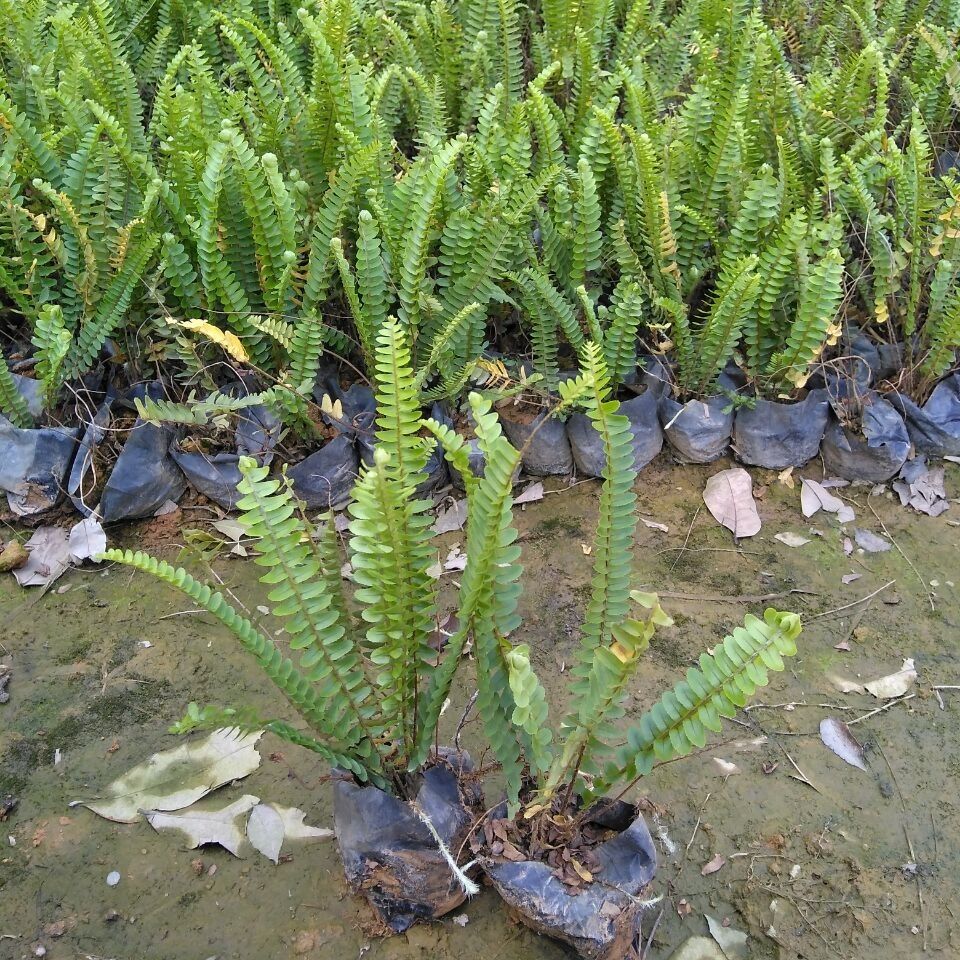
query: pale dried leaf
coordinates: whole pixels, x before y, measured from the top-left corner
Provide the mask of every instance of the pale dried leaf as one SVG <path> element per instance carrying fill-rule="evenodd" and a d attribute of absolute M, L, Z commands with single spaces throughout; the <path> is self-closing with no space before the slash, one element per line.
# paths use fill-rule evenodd
<path fill-rule="evenodd" d="M 841 579 L 843 584 L 847 585 L 854 582 L 862 577 L 862 574 L 856 573 L 849 574 L 843 575 Z"/>
<path fill-rule="evenodd" d="M 719 523 L 732 531 L 735 537 L 739 538 L 753 536 L 761 529 L 761 522 L 752 493 L 752 480 L 748 472 L 742 468 L 734 467 L 717 473 L 708 479 L 703 495 L 704 501 L 710 512 Z"/>
<path fill-rule="evenodd" d="M 206 844 L 219 844 L 235 856 L 241 857 L 239 850 L 244 838 L 240 819 L 259 803 L 259 799 L 251 795 L 246 795 L 230 804 L 217 810 L 203 810 L 192 808 L 181 815 L 157 810 L 144 810 L 143 814 L 155 830 L 175 830 L 185 834 L 191 849 Z"/>
<path fill-rule="evenodd" d="M 452 502 L 447 508 L 438 513 L 437 518 L 432 528 L 433 535 L 438 535 L 462 529 L 467 519 L 468 500 L 460 499 Z"/>
<path fill-rule="evenodd" d="M 46 526 L 37 528 L 25 545 L 30 554 L 26 563 L 13 571 L 14 576 L 21 587 L 34 586 L 46 586 L 57 580 L 70 566 L 70 550 L 67 530 L 57 527 Z"/>
<path fill-rule="evenodd" d="M 913 658 L 905 658 L 899 671 L 870 682 L 864 684 L 865 690 L 877 698 L 890 699 L 903 696 L 917 680 L 917 674 Z"/>
<path fill-rule="evenodd" d="M 645 519 L 641 517 L 640 520 L 646 527 L 660 531 L 665 533 L 669 533 L 669 527 L 665 524 Z"/>
<path fill-rule="evenodd" d="M 853 735 L 846 724 L 836 718 L 828 717 L 822 720 L 819 727 L 821 740 L 830 750 L 847 763 L 860 769 L 866 771 L 862 746 Z"/>
<path fill-rule="evenodd" d="M 864 693 L 864 688 L 861 684 L 835 674 L 827 674 L 826 679 L 839 691 L 843 693 Z"/>
<path fill-rule="evenodd" d="M 707 876 L 717 872 L 724 866 L 727 861 L 725 857 L 718 853 L 701 868 L 701 876 Z"/>
<path fill-rule="evenodd" d="M 810 539 L 804 537 L 798 534 L 787 531 L 773 535 L 775 539 L 790 547 L 799 547 L 811 542 Z"/>
<path fill-rule="evenodd" d="M 519 505 L 539 501 L 544 498 L 544 490 L 543 483 L 539 481 L 535 481 L 527 486 L 513 501 L 514 505 Z"/>
<path fill-rule="evenodd" d="M 739 767 L 735 764 L 719 757 L 712 757 L 713 762 L 717 767 L 721 775 L 725 777 L 741 772 L 740 771 Z"/>
<path fill-rule="evenodd" d="M 448 554 L 443 566 L 445 571 L 461 571 L 465 569 L 467 564 L 467 555 L 461 551 L 459 544 L 455 544 Z"/>
<path fill-rule="evenodd" d="M 297 808 L 281 806 L 273 803 L 267 804 L 259 803 L 252 809 L 247 825 L 247 837 L 253 847 L 273 862 L 278 863 L 281 850 L 285 840 L 318 840 L 330 838 L 334 835 L 331 829 L 315 827 L 304 824 L 305 812 Z"/>
<path fill-rule="evenodd" d="M 225 518 L 212 522 L 212 527 L 222 534 L 230 541 L 238 542 L 246 536 L 246 528 L 239 521 L 229 518 Z"/>
<path fill-rule="evenodd" d="M 103 553 L 107 546 L 107 539 L 102 526 L 97 518 L 91 515 L 73 526 L 68 537 L 70 556 L 72 562 L 80 563 L 88 559 L 93 559 Z"/>
<path fill-rule="evenodd" d="M 855 514 L 851 507 L 839 498 L 828 492 L 824 485 L 806 478 L 801 478 L 801 509 L 804 517 L 810 517 L 822 509 L 827 512 L 836 514 L 838 519 L 842 523 L 847 523 L 855 519 Z"/>
<path fill-rule="evenodd" d="M 864 550 L 869 553 L 884 552 L 888 551 L 893 547 L 891 543 L 882 537 L 868 530 L 860 528 L 856 528 L 854 532 L 856 543 Z"/>
<path fill-rule="evenodd" d="M 794 467 L 790 466 L 778 474 L 778 482 L 792 490 L 795 488 L 795 482 L 792 475 L 793 473 Z"/>
<path fill-rule="evenodd" d="M 107 786 L 100 799 L 81 802 L 98 815 L 119 822 L 136 822 L 142 809 L 161 811 L 176 810 L 188 806 L 208 793 L 229 782 L 246 776 L 259 766 L 261 758 L 255 747 L 263 732 L 243 733 L 235 729 L 223 728 L 215 731 L 203 740 L 184 743 L 173 749 L 155 754 Z"/>
<path fill-rule="evenodd" d="M 747 934 L 735 928 L 727 926 L 713 917 L 705 914 L 705 916 L 710 934 L 720 948 L 726 960 L 749 960 L 750 954 Z"/>

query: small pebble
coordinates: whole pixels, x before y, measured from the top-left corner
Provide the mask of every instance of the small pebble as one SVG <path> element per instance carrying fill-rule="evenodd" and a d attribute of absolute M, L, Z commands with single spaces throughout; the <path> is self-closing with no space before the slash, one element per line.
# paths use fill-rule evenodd
<path fill-rule="evenodd" d="M 120 918 L 120 914 L 114 909 L 109 909 L 104 917 L 104 922 L 111 923 L 115 921 Z"/>
<path fill-rule="evenodd" d="M 117 871 L 113 871 L 108 874 L 106 880 L 107 886 L 114 887 L 119 884 L 121 878 L 121 874 Z"/>

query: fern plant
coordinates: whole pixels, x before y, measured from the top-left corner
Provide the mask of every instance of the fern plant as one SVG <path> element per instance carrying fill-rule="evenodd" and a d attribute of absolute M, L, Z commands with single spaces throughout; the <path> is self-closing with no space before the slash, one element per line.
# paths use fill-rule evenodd
<path fill-rule="evenodd" d="M 610 382 L 601 346 L 587 341 L 581 356 L 582 373 L 559 386 L 563 404 L 583 406 L 603 440 L 606 458 L 597 529 L 593 545 L 594 569 L 577 660 L 572 670 L 571 705 L 558 728 L 551 724 L 545 691 L 532 666 L 529 645 L 513 640 L 522 625 L 516 612 L 520 553 L 510 511 L 511 476 L 519 453 L 505 441 L 483 398 L 470 397 L 478 432 L 488 457 L 485 479 L 469 483 L 468 543 L 485 536 L 479 562 L 472 553 L 462 584 L 460 628 L 449 644 L 457 654 L 471 633 L 475 644 L 479 711 L 488 741 L 505 774 L 508 800 L 515 811 L 525 786 L 532 786 L 531 815 L 574 790 L 586 797 L 598 796 L 649 771 L 655 762 L 682 756 L 704 745 L 708 731 L 714 730 L 768 680 L 768 670 L 783 670 L 783 657 L 794 654 L 801 623 L 796 615 L 768 609 L 763 619 L 751 616 L 711 654 L 702 655 L 698 666 L 626 730 L 629 746 L 618 746 L 625 717 L 624 701 L 641 656 L 657 628 L 671 623 L 655 595 L 630 589 L 630 559 L 636 523 L 634 481 L 628 419 L 617 413 L 618 403 L 609 398 Z M 431 424 L 452 464 L 458 467 L 465 452 L 461 440 L 438 424 Z M 433 717 L 445 697 L 448 681 L 442 672 L 428 707 Z"/>

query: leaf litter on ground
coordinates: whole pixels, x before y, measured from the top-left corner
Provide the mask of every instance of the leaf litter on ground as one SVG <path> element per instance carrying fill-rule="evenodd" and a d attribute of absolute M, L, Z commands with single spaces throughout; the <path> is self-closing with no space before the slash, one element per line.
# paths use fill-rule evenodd
<path fill-rule="evenodd" d="M 924 457 L 919 457 L 904 464 L 897 479 L 892 485 L 893 489 L 898 495 L 902 506 L 909 506 L 918 512 L 934 517 L 938 516 L 948 509 L 949 505 L 944 484 L 945 469 L 941 466 L 930 470 Z"/>
<path fill-rule="evenodd" d="M 852 508 L 842 500 L 830 493 L 824 484 L 801 477 L 801 510 L 804 516 L 808 518 L 814 515 L 822 509 L 826 512 L 836 514 L 837 518 L 840 523 L 852 522 L 855 518 L 855 514 Z"/>
<path fill-rule="evenodd" d="M 109 784 L 98 799 L 75 802 L 71 805 L 82 804 L 100 816 L 118 822 L 131 823 L 137 821 L 143 809 L 164 812 L 185 808 L 219 787 L 248 775 L 259 766 L 261 758 L 255 746 L 263 731 L 244 733 L 236 729 L 220 728 L 202 740 L 182 744 L 173 749 L 153 754 L 148 759 Z"/>
<path fill-rule="evenodd" d="M 143 810 L 144 817 L 156 831 L 175 830 L 186 835 L 190 849 L 209 844 L 218 844 L 237 857 L 243 857 L 240 848 L 245 837 L 240 819 L 259 804 L 259 798 L 251 795 L 244 796 L 216 810 L 191 808 L 183 813 L 170 813 L 159 810 Z"/>
<path fill-rule="evenodd" d="M 847 763 L 864 771 L 868 770 L 863 757 L 863 747 L 850 731 L 846 723 L 833 717 L 827 717 L 822 720 L 819 727 L 820 737 L 825 746 Z"/>
<path fill-rule="evenodd" d="M 12 571 L 20 587 L 37 586 L 46 587 L 54 582 L 73 565 L 78 565 L 89 559 L 93 559 L 106 549 L 106 537 L 101 524 L 95 517 L 89 517 L 74 525 L 69 531 L 62 527 L 44 526 L 37 528 L 25 545 L 29 555 L 25 563 Z"/>
<path fill-rule="evenodd" d="M 905 695 L 917 680 L 917 674 L 914 660 L 910 658 L 905 658 L 899 671 L 864 684 L 864 689 L 873 696 L 882 699 L 893 699 Z"/>
<path fill-rule="evenodd" d="M 747 471 L 741 468 L 735 467 L 718 472 L 708 479 L 703 494 L 703 499 L 709 511 L 718 522 L 732 532 L 736 538 L 751 537 L 761 530 L 761 522 L 754 499 L 752 479 Z"/>
<path fill-rule="evenodd" d="M 513 501 L 514 505 L 521 505 L 539 501 L 543 499 L 545 494 L 542 481 L 535 481 L 527 486 Z"/>
<path fill-rule="evenodd" d="M 447 507 L 438 512 L 436 520 L 432 528 L 432 535 L 436 536 L 446 533 L 461 530 L 466 522 L 467 518 L 468 501 L 464 499 L 452 501 Z"/>
<path fill-rule="evenodd" d="M 280 806 L 274 803 L 259 803 L 251 810 L 246 830 L 248 840 L 255 849 L 276 864 L 279 859 L 285 841 L 329 839 L 334 833 L 331 829 L 309 826 L 304 823 L 306 813 L 298 808 Z"/>
<path fill-rule="evenodd" d="M 793 548 L 802 546 L 811 542 L 811 540 L 800 535 L 789 531 L 775 534 L 773 538 Z"/>
<path fill-rule="evenodd" d="M 869 553 L 886 552 L 892 548 L 892 544 L 883 537 L 863 528 L 855 528 L 854 534 L 857 545 Z"/>
<path fill-rule="evenodd" d="M 746 933 L 730 926 L 724 926 L 724 923 L 709 915 L 705 914 L 709 932 L 720 948 L 727 960 L 749 960 L 748 937 Z"/>

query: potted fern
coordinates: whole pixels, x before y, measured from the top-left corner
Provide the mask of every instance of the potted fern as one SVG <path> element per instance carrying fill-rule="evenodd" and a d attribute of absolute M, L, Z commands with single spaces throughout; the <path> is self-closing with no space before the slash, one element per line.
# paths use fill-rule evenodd
<path fill-rule="evenodd" d="M 511 513 L 511 475 L 523 454 L 504 438 L 487 399 L 473 393 L 469 400 L 488 456 L 483 495 L 470 501 L 468 541 L 476 544 L 463 578 L 460 629 L 450 641 L 449 656 L 458 654 L 469 635 L 473 638 L 478 688 L 477 705 L 485 734 L 503 771 L 508 798 L 474 833 L 474 846 L 484 869 L 513 912 L 531 927 L 574 946 L 584 957 L 613 959 L 625 956 L 634 935 L 643 890 L 654 874 L 656 853 L 637 810 L 618 798 L 658 762 L 680 757 L 704 745 L 709 730 L 719 731 L 721 718 L 728 717 L 793 654 L 801 623 L 796 615 L 768 609 L 762 619 L 751 616 L 647 711 L 623 733 L 618 728 L 626 715 L 624 699 L 641 657 L 657 627 L 671 624 L 655 595 L 630 590 L 630 559 L 636 523 L 633 467 L 628 422 L 609 395 L 609 379 L 600 345 L 586 343 L 581 358 L 581 374 L 558 385 L 563 407 L 582 406 L 606 444 L 598 526 L 593 548 L 594 574 L 573 681 L 571 705 L 559 726 L 552 722 L 544 689 L 532 667 L 530 647 L 513 639 L 521 624 L 516 612 L 520 555 Z M 453 464 L 466 454 L 461 440 L 438 430 Z"/>
<path fill-rule="evenodd" d="M 401 932 L 417 919 L 434 918 L 456 907 L 474 887 L 457 868 L 451 852 L 460 849 L 481 799 L 470 777 L 471 761 L 465 754 L 435 749 L 438 719 L 463 646 L 452 641 L 443 653 L 432 646 L 438 616 L 435 582 L 428 573 L 431 562 L 429 502 L 415 498 L 414 491 L 431 446 L 419 435 L 423 424 L 405 329 L 390 317 L 376 334 L 377 442 L 372 464 L 360 473 L 349 508 L 350 555 L 362 621 L 356 622 L 342 590 L 339 538 L 328 515 L 318 536 L 287 482 L 250 458 L 240 458 L 239 510 L 248 534 L 254 539 L 275 615 L 283 618 L 291 655 L 286 657 L 265 632 L 189 573 L 139 552 L 110 550 L 104 558 L 139 568 L 179 588 L 228 627 L 295 707 L 307 728 L 251 715 L 248 710 L 192 707 L 177 730 L 226 725 L 266 730 L 320 754 L 334 765 L 335 826 L 347 876 L 354 887 L 363 891 L 389 929 Z M 489 479 L 469 482 L 472 494 L 482 500 L 498 472 Z M 483 565 L 483 547 L 471 540 L 471 567 Z M 468 623 L 471 593 L 461 592 L 460 619 Z M 493 584 L 481 580 L 480 589 L 489 591 Z M 446 438 L 446 428 L 433 424 L 435 430 Z"/>

